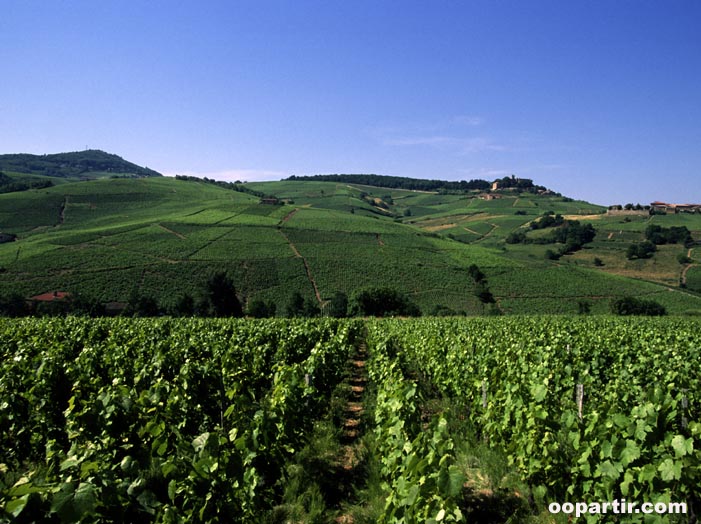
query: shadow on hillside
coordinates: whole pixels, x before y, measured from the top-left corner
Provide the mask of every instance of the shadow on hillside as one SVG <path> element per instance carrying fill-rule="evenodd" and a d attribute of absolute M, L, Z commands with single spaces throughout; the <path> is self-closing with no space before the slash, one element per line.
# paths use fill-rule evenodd
<path fill-rule="evenodd" d="M 504 524 L 508 522 L 520 522 L 519 517 L 525 517 L 530 513 L 528 501 L 507 490 L 499 490 L 495 492 L 488 490 L 477 490 L 470 488 L 465 488 L 459 506 L 467 522 L 478 522 L 482 524 Z"/>

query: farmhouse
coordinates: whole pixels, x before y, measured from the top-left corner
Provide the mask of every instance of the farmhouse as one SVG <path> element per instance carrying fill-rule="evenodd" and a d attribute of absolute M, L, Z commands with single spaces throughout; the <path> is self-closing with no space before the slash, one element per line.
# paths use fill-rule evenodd
<path fill-rule="evenodd" d="M 40 302 L 64 302 L 70 299 L 71 295 L 70 293 L 61 291 L 53 291 L 31 297 L 28 300 L 35 303 Z"/>
<path fill-rule="evenodd" d="M 70 293 L 62 291 L 53 291 L 30 297 L 26 301 L 27 305 L 32 312 L 40 311 L 44 313 L 49 313 L 56 314 L 68 311 L 73 296 Z"/>
<path fill-rule="evenodd" d="M 676 213 L 684 212 L 689 213 L 701 213 L 701 204 L 677 204 L 667 203 L 659 201 L 655 201 L 650 204 L 651 208 L 656 211 L 660 211 Z"/>
<path fill-rule="evenodd" d="M 277 205 L 281 204 L 281 202 L 278 198 L 274 197 L 265 197 L 260 199 L 260 204 Z"/>

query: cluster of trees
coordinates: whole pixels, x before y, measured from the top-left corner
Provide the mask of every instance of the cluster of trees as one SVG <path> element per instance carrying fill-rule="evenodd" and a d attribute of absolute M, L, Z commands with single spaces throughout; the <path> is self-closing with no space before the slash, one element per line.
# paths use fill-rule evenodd
<path fill-rule="evenodd" d="M 36 180 L 25 182 L 17 181 L 0 171 L 0 194 L 5 193 L 25 191 L 31 189 L 41 189 L 53 186 L 53 182 L 50 180 Z"/>
<path fill-rule="evenodd" d="M 530 229 L 535 230 L 544 229 L 550 227 L 558 227 L 564 224 L 565 221 L 561 214 L 557 214 L 555 215 L 551 212 L 546 212 L 540 219 L 532 221 L 529 225 Z"/>
<path fill-rule="evenodd" d="M 662 316 L 667 314 L 666 308 L 662 305 L 652 300 L 640 299 L 635 297 L 627 296 L 615 300 L 611 302 L 611 313 L 618 315 L 637 315 L 658 316 Z"/>
<path fill-rule="evenodd" d="M 652 257 L 657 250 L 656 245 L 648 240 L 638 243 L 631 244 L 628 248 L 626 253 L 626 257 L 630 260 L 639 259 L 647 259 Z"/>
<path fill-rule="evenodd" d="M 682 243 L 686 247 L 690 247 L 694 242 L 690 232 L 686 226 L 673 226 L 668 229 L 656 224 L 650 224 L 645 230 L 645 238 L 649 241 L 656 245 L 673 244 Z"/>
<path fill-rule="evenodd" d="M 276 303 L 258 298 L 250 301 L 245 310 L 238 298 L 233 281 L 225 272 L 217 272 L 209 278 L 198 296 L 194 297 L 186 292 L 169 304 L 161 304 L 154 297 L 134 291 L 121 312 L 122 316 L 143 317 L 152 317 L 166 315 L 177 317 L 191 316 L 204 317 L 243 317 L 264 318 L 273 317 L 278 313 Z M 344 292 L 336 292 L 324 306 L 323 312 L 314 298 L 306 299 L 298 292 L 293 292 L 283 314 L 288 317 L 308 317 L 329 316 L 339 318 L 350 316 L 421 316 L 421 309 L 404 294 L 387 286 L 357 290 L 350 299 Z M 64 300 L 49 302 L 31 303 L 18 293 L 13 293 L 7 296 L 0 296 L 0 316 L 17 317 L 33 315 L 75 315 L 96 317 L 108 314 L 104 305 L 99 300 L 91 299 L 80 294 L 73 294 Z"/>
<path fill-rule="evenodd" d="M 353 296 L 350 310 L 351 316 L 373 316 L 377 317 L 398 316 L 421 316 L 421 311 L 418 306 L 414 303 L 404 294 L 392 288 L 386 287 L 376 287 L 357 291 Z"/>
<path fill-rule="evenodd" d="M 477 179 L 466 181 L 448 181 L 410 178 L 370 174 L 330 174 L 328 175 L 298 176 L 291 176 L 286 180 L 299 181 L 327 181 L 352 184 L 357 184 L 380 187 L 399 189 L 431 191 L 455 191 L 464 192 L 472 190 L 484 190 L 490 188 L 491 184 L 485 180 Z"/>
<path fill-rule="evenodd" d="M 498 183 L 499 189 L 512 189 L 518 192 L 527 192 L 536 193 L 539 191 L 547 191 L 546 187 L 534 184 L 532 180 L 533 179 L 519 178 L 514 175 L 508 176 L 498 179 L 493 182 Z"/>
<path fill-rule="evenodd" d="M 530 238 L 524 230 L 513 231 L 506 238 L 506 242 L 510 244 L 523 243 L 548 244 L 563 244 L 557 251 L 549 250 L 545 253 L 547 258 L 557 260 L 563 255 L 572 253 L 580 249 L 586 244 L 592 242 L 596 234 L 595 228 L 590 224 L 583 224 L 575 220 L 566 220 L 560 215 L 553 215 L 549 212 L 538 220 L 531 222 L 529 226 L 531 230 L 553 228 L 551 234 L 537 238 Z"/>
<path fill-rule="evenodd" d="M 644 211 L 642 210 L 648 211 L 652 210 L 650 205 L 642 205 L 638 203 L 636 204 L 628 203 L 624 205 L 612 205 L 607 209 L 614 210 L 624 210 L 631 211 L 629 210 Z"/>
<path fill-rule="evenodd" d="M 627 249 L 626 256 L 629 260 L 638 259 L 647 259 L 652 257 L 657 250 L 658 245 L 682 243 L 686 248 L 695 244 L 690 232 L 686 226 L 674 226 L 669 228 L 665 228 L 655 224 L 650 224 L 645 231 L 645 241 L 638 243 L 631 244 Z M 688 257 L 683 255 L 678 259 L 681 264 L 687 263 Z"/>
<path fill-rule="evenodd" d="M 497 306 L 495 298 L 490 290 L 486 276 L 477 265 L 473 264 L 468 267 L 468 273 L 474 285 L 474 294 L 478 299 L 482 305 L 484 312 L 484 308 L 489 305 L 491 308 L 487 311 L 492 315 L 499 315 L 503 313 Z"/>

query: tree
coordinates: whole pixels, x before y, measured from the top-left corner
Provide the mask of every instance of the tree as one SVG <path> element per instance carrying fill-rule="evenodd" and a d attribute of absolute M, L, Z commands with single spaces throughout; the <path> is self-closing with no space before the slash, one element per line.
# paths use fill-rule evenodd
<path fill-rule="evenodd" d="M 253 299 L 248 306 L 248 310 L 247 312 L 248 316 L 255 318 L 264 318 L 275 317 L 276 307 L 275 303 L 271 301 L 267 302 L 261 299 Z"/>
<path fill-rule="evenodd" d="M 360 316 L 374 316 L 378 317 L 393 316 L 420 316 L 421 312 L 417 305 L 410 301 L 408 297 L 404 294 L 395 289 L 386 287 L 376 287 L 356 291 L 352 298 L 352 314 Z"/>
<path fill-rule="evenodd" d="M 348 296 L 344 293 L 339 291 L 334 294 L 329 304 L 327 311 L 330 316 L 336 318 L 345 318 L 348 314 Z"/>
<path fill-rule="evenodd" d="M 304 315 L 304 299 L 299 291 L 296 291 L 291 294 L 290 300 L 286 308 L 286 317 L 299 317 Z"/>
<path fill-rule="evenodd" d="M 468 273 L 472 279 L 474 283 L 479 283 L 485 280 L 486 276 L 479 268 L 476 264 L 471 264 L 468 268 Z"/>
<path fill-rule="evenodd" d="M 655 301 L 635 298 L 636 297 L 627 296 L 611 301 L 611 312 L 618 315 L 637 315 L 662 316 L 667 314 L 666 308 Z"/>
<path fill-rule="evenodd" d="M 170 314 L 175 317 L 192 316 L 196 313 L 196 306 L 194 298 L 190 295 L 186 293 L 180 295 L 173 305 L 170 310 Z"/>
<path fill-rule="evenodd" d="M 493 295 L 487 286 L 486 282 L 483 281 L 476 284 L 474 293 L 479 300 L 482 304 L 491 304 L 495 303 L 495 299 Z"/>
<path fill-rule="evenodd" d="M 692 259 L 688 257 L 686 253 L 680 253 L 677 255 L 677 259 L 680 264 L 685 265 L 683 264 L 688 264 L 692 262 Z"/>
<path fill-rule="evenodd" d="M 651 258 L 656 251 L 657 250 L 656 245 L 648 240 L 644 241 L 645 242 L 630 245 L 627 250 L 626 255 L 629 260 L 638 259 L 644 259 Z"/>
<path fill-rule="evenodd" d="M 105 315 L 105 306 L 98 300 L 79 293 L 73 294 L 68 307 L 70 313 L 77 316 L 98 317 Z"/>
<path fill-rule="evenodd" d="M 30 311 L 23 297 L 18 293 L 12 293 L 6 297 L 0 296 L 0 316 L 17 317 L 28 315 Z"/>
<path fill-rule="evenodd" d="M 123 311 L 122 314 L 126 316 L 143 317 L 154 317 L 160 314 L 158 303 L 152 296 L 140 294 L 138 290 L 134 289 L 131 293 L 128 300 L 127 305 Z"/>
<path fill-rule="evenodd" d="M 211 305 L 213 315 L 219 317 L 243 317 L 243 312 L 242 307 L 236 295 L 236 291 L 232 281 L 225 272 L 218 272 L 210 277 L 206 285 L 206 295 L 208 300 Z"/>

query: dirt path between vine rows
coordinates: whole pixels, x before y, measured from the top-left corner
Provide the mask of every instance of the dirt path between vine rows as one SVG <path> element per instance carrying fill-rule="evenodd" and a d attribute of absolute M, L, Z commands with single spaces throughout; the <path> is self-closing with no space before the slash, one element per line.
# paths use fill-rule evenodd
<path fill-rule="evenodd" d="M 693 267 L 696 267 L 700 265 L 698 264 L 688 264 L 683 268 L 681 276 L 681 284 L 686 286 L 687 282 L 687 274 L 689 270 Z"/>
<path fill-rule="evenodd" d="M 301 258 L 306 271 L 307 277 L 311 284 L 313 288 L 315 296 L 319 304 L 322 305 L 323 303 L 317 284 L 313 277 L 310 266 L 306 260 L 301 254 L 296 247 L 289 238 L 279 226 L 278 231 L 283 237 L 286 241 L 296 257 Z"/>
<path fill-rule="evenodd" d="M 352 372 L 349 381 L 350 392 L 346 406 L 341 439 L 342 446 L 339 461 L 341 466 L 345 472 L 344 478 L 350 481 L 357 477 L 357 469 L 361 460 L 358 451 L 359 440 L 362 434 L 361 420 L 363 413 L 363 397 L 367 380 L 367 375 L 365 367 L 367 352 L 365 342 L 359 346 L 356 354 L 351 358 Z M 351 514 L 343 514 L 334 519 L 337 524 L 352 524 L 354 520 Z"/>
<path fill-rule="evenodd" d="M 186 238 L 185 236 L 167 227 L 162 224 L 158 223 L 157 226 L 166 232 L 167 232 L 174 235 L 179 238 L 185 240 Z"/>

